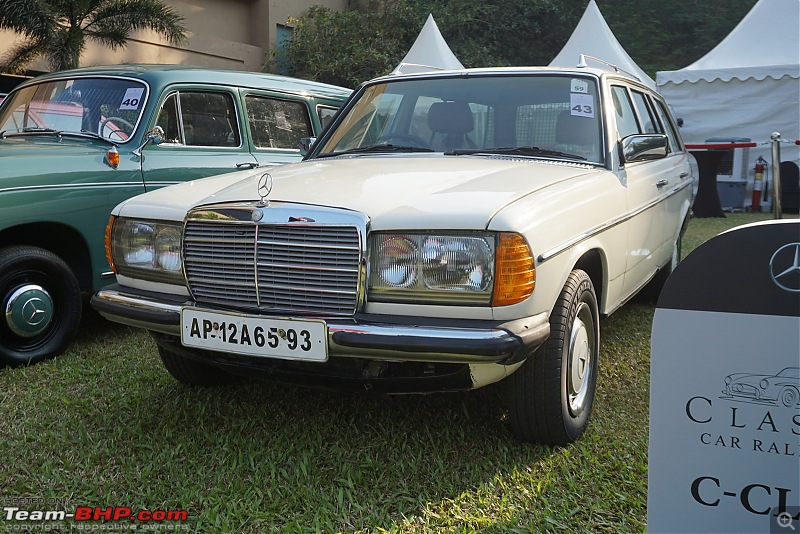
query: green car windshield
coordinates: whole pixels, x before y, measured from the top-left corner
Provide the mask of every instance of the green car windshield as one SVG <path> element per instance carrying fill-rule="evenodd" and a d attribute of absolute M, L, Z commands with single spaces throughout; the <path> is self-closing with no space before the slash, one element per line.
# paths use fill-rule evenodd
<path fill-rule="evenodd" d="M 72 134 L 104 138 L 115 143 L 126 143 L 133 135 L 140 120 L 147 96 L 147 86 L 139 81 L 119 78 L 81 77 L 48 81 L 25 87 L 8 96 L 0 109 L 0 130 L 3 136 L 54 131 L 66 135 Z"/>
<path fill-rule="evenodd" d="M 344 154 L 362 154 L 412 152 L 440 152 L 451 156 L 483 155 L 556 159 L 602 164 L 604 159 L 601 115 L 597 81 L 593 78 L 548 73 L 527 75 L 504 73 L 446 77 L 415 78 L 386 81 L 367 86 L 317 152 L 316 158 Z"/>

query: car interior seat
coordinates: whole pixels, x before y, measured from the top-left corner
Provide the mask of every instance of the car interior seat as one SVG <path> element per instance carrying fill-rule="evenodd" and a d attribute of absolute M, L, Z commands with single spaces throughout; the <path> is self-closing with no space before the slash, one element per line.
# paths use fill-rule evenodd
<path fill-rule="evenodd" d="M 431 145 L 443 151 L 461 148 L 475 148 L 475 145 L 467 135 L 474 130 L 474 119 L 472 111 L 466 102 L 457 101 L 434 102 L 430 107 L 428 113 L 428 127 L 433 133 Z"/>
<path fill-rule="evenodd" d="M 596 119 L 572 115 L 570 110 L 562 110 L 559 114 L 556 121 L 554 136 L 559 149 L 567 152 L 576 154 L 590 159 L 597 153 L 595 148 L 599 141 L 598 136 L 598 130 L 596 126 Z"/>

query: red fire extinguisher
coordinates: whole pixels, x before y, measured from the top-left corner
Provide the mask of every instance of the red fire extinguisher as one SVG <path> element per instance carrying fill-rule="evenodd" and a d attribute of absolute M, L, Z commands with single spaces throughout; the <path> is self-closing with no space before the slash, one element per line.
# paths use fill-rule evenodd
<path fill-rule="evenodd" d="M 761 199 L 764 183 L 764 176 L 765 170 L 768 164 L 763 157 L 759 156 L 756 162 L 754 172 L 754 184 L 752 196 L 752 210 L 759 212 L 761 211 Z"/>

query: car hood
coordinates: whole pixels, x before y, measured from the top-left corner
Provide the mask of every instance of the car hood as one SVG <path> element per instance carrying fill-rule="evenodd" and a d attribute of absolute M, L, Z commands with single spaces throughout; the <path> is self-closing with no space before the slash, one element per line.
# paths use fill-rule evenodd
<path fill-rule="evenodd" d="M 273 186 L 268 199 L 273 202 L 294 202 L 354 210 L 369 215 L 373 229 L 403 228 L 408 229 L 442 228 L 457 229 L 474 229 L 486 226 L 494 214 L 510 203 L 535 191 L 572 178 L 608 172 L 591 166 L 531 159 L 464 156 L 444 156 L 434 155 L 346 157 L 315 160 L 273 168 L 233 173 L 185 183 L 136 197 L 119 206 L 115 213 L 126 216 L 180 220 L 189 209 L 195 206 L 227 202 L 256 201 L 260 198 L 257 192 L 259 178 L 267 171 L 273 176 Z"/>
<path fill-rule="evenodd" d="M 107 149 L 111 148 L 112 144 L 93 139 L 65 136 L 60 139 L 55 135 L 39 134 L 12 136 L 0 139 L 0 160 L 4 165 L 13 158 L 26 158 L 59 157 L 74 155 L 103 154 Z"/>
<path fill-rule="evenodd" d="M 0 176 L 3 180 L 0 187 L 26 186 L 30 184 L 29 177 L 35 177 L 37 185 L 43 185 L 47 183 L 61 183 L 62 179 L 56 176 L 61 173 L 68 172 L 72 169 L 70 164 L 63 163 L 69 159 L 78 158 L 85 162 L 101 162 L 106 152 L 113 145 L 98 140 L 64 137 L 59 141 L 57 137 L 52 135 L 29 135 L 25 136 L 16 136 L 0 139 Z"/>
<path fill-rule="evenodd" d="M 776 378 L 774 375 L 757 374 L 739 373 L 737 374 L 729 375 L 731 382 L 738 382 L 757 383 L 764 379 Z"/>

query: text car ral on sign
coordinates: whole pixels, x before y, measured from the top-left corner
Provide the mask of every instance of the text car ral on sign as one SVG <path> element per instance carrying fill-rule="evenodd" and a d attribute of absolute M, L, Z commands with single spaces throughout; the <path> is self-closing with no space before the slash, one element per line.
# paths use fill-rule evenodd
<path fill-rule="evenodd" d="M 716 237 L 697 249 L 681 263 L 667 282 L 656 309 L 652 332 L 648 523 L 649 532 L 790 532 L 800 526 L 800 304 L 800 221 L 770 221 L 741 227 Z"/>

